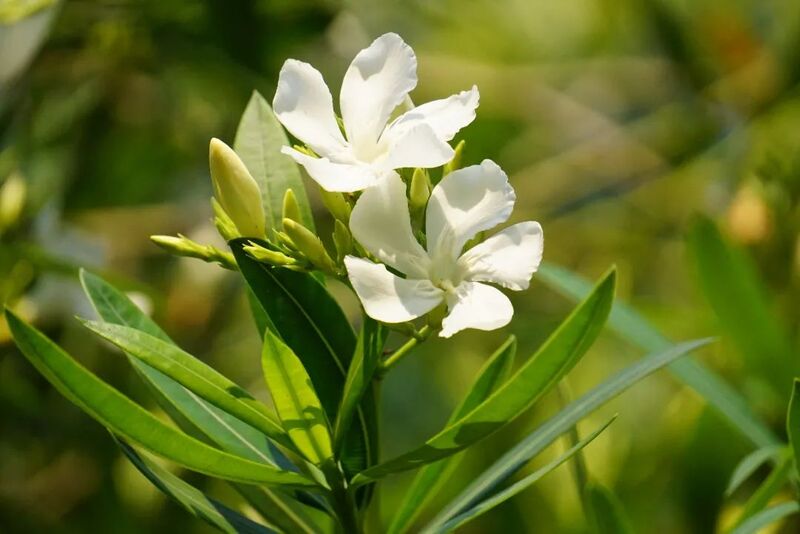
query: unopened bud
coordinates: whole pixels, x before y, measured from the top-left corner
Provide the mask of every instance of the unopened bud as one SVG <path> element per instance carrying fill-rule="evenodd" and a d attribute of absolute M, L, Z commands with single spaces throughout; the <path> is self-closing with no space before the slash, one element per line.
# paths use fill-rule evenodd
<path fill-rule="evenodd" d="M 17 172 L 13 172 L 0 187 L 0 233 L 15 224 L 18 220 L 23 210 L 25 203 L 27 194 L 27 190 L 25 182 L 21 175 Z"/>
<path fill-rule="evenodd" d="M 431 188 L 429 176 L 427 170 L 416 168 L 411 179 L 409 195 L 411 213 L 420 213 L 426 207 L 430 194 Z"/>
<path fill-rule="evenodd" d="M 238 268 L 233 255 L 228 252 L 224 252 L 209 245 L 203 245 L 195 242 L 182 235 L 176 236 L 154 235 L 149 238 L 161 248 L 169 252 L 178 256 L 197 258 L 210 263 L 217 263 L 226 268 L 233 270 Z"/>
<path fill-rule="evenodd" d="M 295 195 L 292 189 L 287 189 L 284 195 L 282 207 L 282 217 L 293 220 L 297 222 L 302 222 L 300 208 Z"/>
<path fill-rule="evenodd" d="M 258 261 L 278 266 L 284 266 L 293 265 L 297 263 L 295 259 L 288 256 L 278 251 L 268 249 L 255 243 L 250 242 L 249 244 L 243 247 L 244 251 L 248 253 L 252 257 Z"/>
<path fill-rule="evenodd" d="M 342 194 L 338 192 L 330 192 L 320 188 L 321 197 L 324 204 L 334 218 L 348 225 L 351 211 L 351 207 L 350 205 Z"/>
<path fill-rule="evenodd" d="M 340 263 L 343 261 L 344 257 L 351 253 L 353 249 L 353 243 L 352 236 L 346 225 L 339 220 L 336 220 L 334 226 L 333 239 L 337 254 L 337 259 Z"/>
<path fill-rule="evenodd" d="M 444 177 L 452 172 L 461 168 L 462 164 L 463 153 L 465 145 L 465 140 L 461 140 L 456 146 L 454 150 L 454 155 L 450 162 L 444 165 L 443 170 L 442 176 Z"/>
<path fill-rule="evenodd" d="M 299 251 L 313 264 L 321 270 L 336 273 L 336 265 L 330 257 L 318 236 L 300 224 L 290 219 L 283 219 L 283 227 L 285 232 Z"/>
<path fill-rule="evenodd" d="M 214 214 L 214 223 L 220 235 L 227 241 L 240 237 L 241 237 L 235 225 L 228 215 L 217 200 L 218 199 L 212 197 L 211 201 Z"/>
<path fill-rule="evenodd" d="M 249 237 L 263 237 L 265 233 L 265 219 L 259 186 L 237 154 L 230 147 L 220 140 L 213 138 L 210 143 L 209 151 L 210 169 L 215 195 L 224 210 L 233 222 L 241 235 Z"/>

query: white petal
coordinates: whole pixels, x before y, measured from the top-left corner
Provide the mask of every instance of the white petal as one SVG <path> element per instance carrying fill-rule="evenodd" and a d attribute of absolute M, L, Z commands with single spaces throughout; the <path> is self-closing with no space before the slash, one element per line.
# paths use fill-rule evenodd
<path fill-rule="evenodd" d="M 401 136 L 390 140 L 387 158 L 380 165 L 387 170 L 403 168 L 431 168 L 443 165 L 452 159 L 454 155 L 454 151 L 451 146 L 439 138 L 429 124 L 421 123 L 405 130 Z"/>
<path fill-rule="evenodd" d="M 513 315 L 513 307 L 508 298 L 496 288 L 478 282 L 464 282 L 456 288 L 454 293 L 448 294 L 447 301 L 449 312 L 442 322 L 442 330 L 439 335 L 443 337 L 450 337 L 454 334 L 464 329 L 471 328 L 482 330 L 493 330 L 504 326 L 509 323 Z"/>
<path fill-rule="evenodd" d="M 427 280 L 403 279 L 389 272 L 383 264 L 376 264 L 364 259 L 347 256 L 345 262 L 349 278 L 355 291 L 362 303 L 367 314 L 374 319 L 387 323 L 398 323 L 412 320 L 429 312 L 443 301 L 443 291 L 435 287 Z"/>
<path fill-rule="evenodd" d="M 273 103 L 273 111 L 286 129 L 320 155 L 330 157 L 346 149 L 346 143 L 337 123 L 333 107 L 331 94 L 320 73 L 309 64 L 291 59 L 285 62 L 280 72 L 278 84 Z"/>
<path fill-rule="evenodd" d="M 516 224 L 489 238 L 469 250 L 459 258 L 459 266 L 465 273 L 465 278 L 474 281 L 485 281 L 492 282 L 513 290 L 522 290 L 527 289 L 531 277 L 541 262 L 543 250 L 543 233 L 539 223 L 529 221 Z"/>
<path fill-rule="evenodd" d="M 352 192 L 364 189 L 375 183 L 378 179 L 378 175 L 375 170 L 368 166 L 355 163 L 335 163 L 326 158 L 314 158 L 286 145 L 281 151 L 292 158 L 299 164 L 303 166 L 311 178 L 315 180 L 323 189 L 333 192 Z"/>
<path fill-rule="evenodd" d="M 413 278 L 427 278 L 428 255 L 414 237 L 411 226 L 405 185 L 397 173 L 392 172 L 379 179 L 375 185 L 365 190 L 356 202 L 350 217 L 350 229 L 357 241 L 380 260 L 390 266 Z"/>
<path fill-rule="evenodd" d="M 485 159 L 480 165 L 474 165 L 453 172 L 446 176 L 434 187 L 427 207 L 426 220 L 426 232 L 429 254 L 435 258 L 444 258 L 455 262 L 466 242 L 481 231 L 489 229 L 507 220 L 513 209 L 515 198 L 515 192 L 508 182 L 508 177 L 496 163 Z"/>
<path fill-rule="evenodd" d="M 396 129 L 403 130 L 420 123 L 425 123 L 431 126 L 438 137 L 444 141 L 452 140 L 456 133 L 474 120 L 479 102 L 479 93 L 477 87 L 473 86 L 471 90 L 462 92 L 444 99 L 436 100 L 411 109 L 402 115 L 386 130 L 391 131 Z"/>
<path fill-rule="evenodd" d="M 385 127 L 392 111 L 403 102 L 407 94 L 416 86 L 417 80 L 416 72 L 417 62 L 414 52 L 397 34 L 388 33 L 376 39 L 368 48 L 358 53 L 345 74 L 340 94 L 341 111 L 348 138 L 351 143 L 359 145 L 364 143 L 374 145 Z"/>

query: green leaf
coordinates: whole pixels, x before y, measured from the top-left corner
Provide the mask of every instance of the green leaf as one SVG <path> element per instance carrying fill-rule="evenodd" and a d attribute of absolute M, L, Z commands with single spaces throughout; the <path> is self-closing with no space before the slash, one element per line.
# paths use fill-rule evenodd
<path fill-rule="evenodd" d="M 639 381 L 680 357 L 707 344 L 711 340 L 697 340 L 676 345 L 664 351 L 645 357 L 631 365 L 569 404 L 530 434 L 498 460 L 478 477 L 436 516 L 430 525 L 440 525 L 474 504 L 515 473 L 531 459 L 542 451 L 586 416 Z"/>
<path fill-rule="evenodd" d="M 283 199 L 286 189 L 292 189 L 300 209 L 301 221 L 306 228 L 313 229 L 314 225 L 311 210 L 298 166 L 291 158 L 281 153 L 281 147 L 290 145 L 286 135 L 269 104 L 258 92 L 254 91 L 241 118 L 235 137 L 234 148 L 259 186 L 268 228 L 281 229 Z"/>
<path fill-rule="evenodd" d="M 800 379 L 795 378 L 792 392 L 787 413 L 787 433 L 795 460 L 796 469 L 800 470 Z"/>
<path fill-rule="evenodd" d="M 268 329 L 265 333 L 262 355 L 262 365 L 266 382 L 284 429 L 288 432 L 290 438 L 300 452 L 312 463 L 319 466 L 331 462 L 333 458 L 331 437 L 324 411 L 314 389 L 310 379 L 302 363 L 292 350 Z"/>
<path fill-rule="evenodd" d="M 800 512 L 800 505 L 796 502 L 785 502 L 766 509 L 744 521 L 742 524 L 730 531 L 730 534 L 754 534 L 762 532 L 764 528 L 772 524 L 785 518 Z"/>
<path fill-rule="evenodd" d="M 734 342 L 747 362 L 748 369 L 755 370 L 770 381 L 780 393 L 786 390 L 788 378 L 798 370 L 791 346 L 777 319 L 770 308 L 765 289 L 755 269 L 745 254 L 727 242 L 712 221 L 699 216 L 689 232 L 688 245 L 694 259 L 700 285 L 727 336 Z"/>
<path fill-rule="evenodd" d="M 419 470 L 396 513 L 388 530 L 389 534 L 394 534 L 407 531 L 432 498 L 448 481 L 463 457 L 463 453 L 425 466 Z M 517 345 L 515 336 L 510 336 L 495 352 L 483 366 L 462 402 L 457 406 L 448 420 L 448 424 L 452 424 L 470 412 L 481 403 L 507 379 L 513 365 Z"/>
<path fill-rule="evenodd" d="M 373 376 L 381 358 L 388 331 L 378 322 L 365 316 L 352 361 L 349 366 L 341 402 L 334 429 L 334 450 L 340 450 L 364 394 L 373 387 Z"/>
<path fill-rule="evenodd" d="M 97 377 L 74 360 L 45 336 L 6 309 L 6 319 L 15 341 L 25 356 L 59 391 L 111 431 L 165 458 L 172 460 L 200 473 L 239 482 L 297 487 L 315 487 L 314 483 L 300 474 L 282 471 L 270 465 L 256 462 L 221 451 L 183 433 L 164 423 Z"/>
<path fill-rule="evenodd" d="M 340 307 L 320 282 L 311 275 L 265 265 L 251 259 L 242 249 L 247 240 L 234 240 L 229 243 L 245 280 L 279 336 L 300 359 L 312 382 L 329 421 L 336 420 L 347 372 L 356 347 L 356 336 Z M 372 388 L 367 388 L 352 425 L 347 434 L 340 460 L 349 476 L 377 462 L 377 409 Z"/>
<path fill-rule="evenodd" d="M 193 516 L 203 520 L 225 533 L 234 534 L 262 534 L 275 533 L 276 531 L 257 523 L 234 511 L 215 500 L 208 497 L 200 491 L 154 462 L 147 459 L 122 440 L 117 439 L 118 445 L 129 460 L 154 486 L 177 502 Z"/>
<path fill-rule="evenodd" d="M 534 484 L 546 475 L 553 471 L 571 458 L 589 444 L 615 420 L 616 416 L 556 458 L 510 486 L 485 499 L 449 520 L 440 526 L 427 527 L 421 531 L 425 534 L 450 532 L 486 513 Z"/>
<path fill-rule="evenodd" d="M 740 433 L 757 447 L 762 447 L 779 444 L 779 440 L 765 423 L 754 414 L 745 399 L 734 389 L 721 378 L 699 362 L 689 359 L 683 359 L 672 363 L 668 369 L 678 379 L 693 389 L 730 422 Z M 614 304 L 609 319 L 608 325 L 616 334 L 648 352 L 661 352 L 673 346 L 672 342 L 666 338 L 632 308 L 618 300 Z M 591 288 L 590 283 L 583 278 L 563 268 L 548 264 L 542 264 L 537 274 L 537 278 L 558 292 L 576 301 L 586 297 Z"/>
<path fill-rule="evenodd" d="M 416 468 L 456 453 L 489 435 L 521 414 L 561 379 L 574 366 L 590 347 L 602 329 L 613 300 L 615 283 L 615 271 L 611 270 L 598 284 L 590 296 L 578 306 L 530 359 L 502 386 L 473 410 L 457 421 L 447 426 L 438 434 L 430 439 L 421 447 L 377 466 L 367 469 L 353 479 L 354 486 L 373 482 L 387 475 Z"/>
<path fill-rule="evenodd" d="M 725 492 L 726 497 L 732 495 L 741 485 L 746 480 L 762 465 L 767 462 L 779 458 L 782 448 L 781 446 L 768 446 L 756 450 L 744 457 L 735 469 L 731 477 Z"/>
<path fill-rule="evenodd" d="M 767 477 L 750 497 L 745 504 L 736 522 L 735 527 L 742 525 L 749 518 L 759 513 L 767 507 L 773 498 L 785 485 L 790 478 L 793 471 L 795 471 L 793 454 L 787 450 L 781 456 L 777 464 Z"/>
<path fill-rule="evenodd" d="M 268 409 L 245 390 L 195 357 L 169 342 L 163 341 L 146 333 L 124 326 L 92 321 L 82 321 L 84 325 L 131 356 L 140 360 L 168 376 L 200 397 L 258 430 L 278 443 L 293 449 L 292 443 Z"/>
<path fill-rule="evenodd" d="M 596 534 L 633 534 L 633 529 L 628 518 L 625 513 L 621 503 L 615 494 L 607 488 L 597 483 L 589 483 L 584 491 L 585 499 L 588 507 L 587 512 L 591 526 Z"/>
<path fill-rule="evenodd" d="M 226 451 L 252 460 L 274 464 L 286 469 L 295 469 L 284 455 L 270 443 L 265 434 L 205 401 L 169 377 L 128 354 L 128 359 L 134 369 L 149 387 L 159 405 L 181 429 L 193 436 L 215 445 Z M 127 296 L 99 277 L 82 270 L 80 278 L 86 294 L 99 316 L 109 323 L 132 327 L 166 341 L 171 341 L 164 331 L 136 306 Z M 295 510 L 296 505 L 288 495 L 281 494 L 279 490 L 242 484 L 233 484 L 236 490 L 244 496 L 263 517 L 283 530 L 301 532 L 313 532 L 317 530 L 303 516 L 308 514 L 308 510 Z M 313 496 L 304 492 L 297 492 L 297 498 L 316 507 L 321 506 Z"/>

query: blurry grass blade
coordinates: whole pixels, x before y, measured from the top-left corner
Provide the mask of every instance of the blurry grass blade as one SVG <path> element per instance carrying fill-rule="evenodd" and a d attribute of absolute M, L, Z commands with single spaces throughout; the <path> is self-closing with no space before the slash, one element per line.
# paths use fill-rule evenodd
<path fill-rule="evenodd" d="M 84 321 L 85 326 L 127 353 L 168 376 L 200 397 L 255 428 L 280 444 L 292 449 L 292 444 L 281 427 L 267 408 L 239 386 L 201 361 L 172 344 L 140 331 L 124 326 L 92 321 Z"/>
<path fill-rule="evenodd" d="M 267 228 L 279 229 L 281 225 L 284 193 L 287 189 L 292 188 L 300 214 L 302 223 L 306 228 L 313 229 L 314 223 L 300 172 L 293 160 L 281 153 L 281 148 L 290 144 L 283 129 L 277 120 L 269 104 L 258 91 L 254 91 L 241 118 L 235 137 L 234 148 L 257 183 L 261 192 L 263 208 L 266 216 Z"/>
<path fill-rule="evenodd" d="M 768 508 L 753 516 L 729 532 L 729 534 L 755 534 L 763 532 L 765 528 L 785 518 L 800 512 L 800 505 L 796 502 L 786 502 Z"/>
<path fill-rule="evenodd" d="M 425 534 L 449 532 L 455 530 L 470 521 L 475 519 L 523 491 L 531 486 L 563 464 L 589 444 L 615 420 L 616 416 L 588 435 L 588 436 L 554 459 L 517 482 L 485 499 L 449 520 L 440 526 L 434 528 L 428 527 L 421 531 Z"/>
<path fill-rule="evenodd" d="M 585 497 L 584 501 L 588 504 L 587 514 L 594 533 L 599 534 L 633 534 L 633 530 L 620 501 L 612 491 L 605 487 L 596 483 L 589 483 L 584 491 Z"/>
<path fill-rule="evenodd" d="M 665 351 L 644 357 L 572 402 L 526 437 L 512 449 L 505 454 L 480 475 L 459 495 L 440 512 L 431 524 L 436 525 L 442 524 L 477 502 L 516 472 L 529 461 L 585 417 L 610 400 L 644 378 L 678 358 L 709 343 L 709 340 L 697 340 L 676 345 Z"/>
<path fill-rule="evenodd" d="M 457 421 L 449 425 L 419 448 L 363 472 L 354 479 L 353 483 L 357 485 L 373 482 L 389 474 L 417 468 L 456 453 L 489 435 L 521 414 L 561 379 L 580 359 L 593 343 L 602 329 L 613 302 L 615 283 L 615 271 L 611 270 L 598 284 L 590 295 L 573 311 L 530 359 L 513 376 L 473 410 Z"/>
<path fill-rule="evenodd" d="M 117 439 L 118 444 L 125 455 L 131 462 L 154 486 L 173 499 L 194 516 L 207 522 L 221 531 L 230 534 L 267 534 L 277 532 L 247 518 L 205 495 L 200 491 L 154 462 L 148 460 L 122 440 Z"/>
<path fill-rule="evenodd" d="M 262 357 L 262 365 L 266 381 L 275 406 L 284 428 L 299 451 L 310 461 L 316 465 L 321 465 L 333 459 L 331 438 L 324 411 L 314 389 L 310 379 L 299 358 L 272 331 L 266 330 L 264 338 Z"/>
<path fill-rule="evenodd" d="M 726 497 L 732 495 L 740 486 L 747 479 L 761 466 L 767 462 L 775 459 L 780 456 L 781 446 L 769 446 L 755 450 L 742 459 L 735 469 L 731 477 L 725 492 Z"/>
<path fill-rule="evenodd" d="M 779 440 L 764 422 L 757 418 L 744 398 L 721 378 L 700 363 L 689 359 L 683 359 L 672 363 L 669 367 L 670 372 L 685 384 L 692 388 L 720 413 L 745 437 L 757 447 L 762 447 L 779 444 Z M 664 351 L 674 345 L 634 310 L 623 302 L 616 300 L 609 318 L 608 326 L 618 335 L 648 352 Z M 591 288 L 590 283 L 583 278 L 563 268 L 549 264 L 542 264 L 536 277 L 558 292 L 575 300 L 585 298 Z"/>
<path fill-rule="evenodd" d="M 788 389 L 788 380 L 797 370 L 797 364 L 786 336 L 780 327 L 780 323 L 772 312 L 762 283 L 755 269 L 745 254 L 726 241 L 712 221 L 699 216 L 689 232 L 688 245 L 694 259 L 700 286 L 719 320 L 720 326 L 736 345 L 747 362 L 749 369 L 758 371 L 773 384 L 776 389 L 782 393 Z"/>
<path fill-rule="evenodd" d="M 17 345 L 29 361 L 63 394 L 111 431 L 163 457 L 179 463 L 190 469 L 212 476 L 240 482 L 298 487 L 315 487 L 313 482 L 297 473 L 281 471 L 270 465 L 249 460 L 216 449 L 167 425 L 80 365 L 44 335 L 6 309 L 6 319 Z"/>
<path fill-rule="evenodd" d="M 417 474 L 393 517 L 388 530 L 389 534 L 395 534 L 408 531 L 414 521 L 448 480 L 463 457 L 463 453 L 422 467 Z M 512 368 L 517 346 L 516 337 L 510 336 L 495 352 L 483 366 L 462 402 L 457 406 L 448 420 L 448 424 L 455 422 L 471 411 L 481 403 L 507 379 Z"/>
<path fill-rule="evenodd" d="M 795 460 L 796 469 L 800 470 L 800 379 L 795 378 L 792 392 L 787 413 L 787 433 Z"/>
<path fill-rule="evenodd" d="M 736 526 L 740 525 L 747 519 L 757 514 L 767 507 L 774 496 L 778 494 L 790 478 L 794 469 L 794 462 L 793 453 L 787 450 L 781 456 L 777 464 L 767 477 L 750 497 L 745 504 L 736 522 Z"/>
<path fill-rule="evenodd" d="M 337 415 L 334 431 L 334 450 L 339 451 L 361 400 L 368 389 L 373 387 L 373 376 L 381 357 L 388 331 L 379 323 L 368 317 L 365 317 L 358 340 L 354 355 L 349 367 L 342 398 L 341 406 Z"/>

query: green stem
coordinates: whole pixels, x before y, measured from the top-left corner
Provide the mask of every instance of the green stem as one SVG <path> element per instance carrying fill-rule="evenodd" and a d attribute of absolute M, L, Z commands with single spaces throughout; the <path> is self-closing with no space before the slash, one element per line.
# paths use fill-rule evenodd
<path fill-rule="evenodd" d="M 355 502 L 352 493 L 348 491 L 345 485 L 343 473 L 337 469 L 330 469 L 326 474 L 326 478 L 331 487 L 330 502 L 339 521 L 339 525 L 345 534 L 361 534 L 363 530 L 359 520 Z"/>
<path fill-rule="evenodd" d="M 427 339 L 433 331 L 430 325 L 426 325 L 417 332 L 417 335 L 410 339 L 382 362 L 377 372 L 378 376 L 382 376 L 386 373 L 408 354 L 421 342 Z"/>

